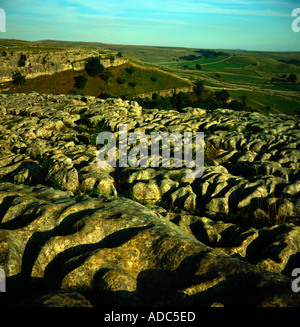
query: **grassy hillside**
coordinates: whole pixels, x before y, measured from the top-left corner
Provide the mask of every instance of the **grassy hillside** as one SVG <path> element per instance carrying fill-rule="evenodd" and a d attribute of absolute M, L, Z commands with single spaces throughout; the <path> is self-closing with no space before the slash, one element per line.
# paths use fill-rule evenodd
<path fill-rule="evenodd" d="M 156 92 L 167 89 L 182 88 L 190 85 L 190 83 L 156 69 L 145 68 L 130 64 L 126 64 L 121 66 L 107 68 L 103 73 L 96 77 L 91 77 L 84 71 L 75 71 L 71 70 L 50 75 L 46 75 L 31 79 L 27 79 L 24 85 L 17 86 L 10 82 L 0 84 L 0 93 L 16 93 L 18 92 L 25 93 L 33 91 L 40 93 L 57 94 L 82 94 L 95 96 L 108 95 L 115 97 L 135 97 L 142 93 Z M 82 89 L 78 89 L 74 87 L 75 83 L 74 77 L 84 75 L 87 79 L 86 86 Z"/>

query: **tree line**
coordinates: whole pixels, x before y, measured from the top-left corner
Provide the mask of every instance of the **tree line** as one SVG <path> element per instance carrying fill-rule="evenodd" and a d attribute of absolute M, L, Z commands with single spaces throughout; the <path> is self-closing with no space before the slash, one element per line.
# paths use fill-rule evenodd
<path fill-rule="evenodd" d="M 183 56 L 179 57 L 179 59 L 187 61 L 193 61 L 204 58 L 206 59 L 210 58 L 214 58 L 226 56 L 230 56 L 229 55 L 228 53 L 215 51 L 209 50 L 205 50 L 196 50 L 193 52 L 201 54 L 200 56 L 198 55 L 191 54 L 186 56 Z"/>
<path fill-rule="evenodd" d="M 251 107 L 247 105 L 247 97 L 241 97 L 241 101 L 235 100 L 229 101 L 230 97 L 228 91 L 224 89 L 220 91 L 213 92 L 205 90 L 202 80 L 195 83 L 193 92 L 185 93 L 183 92 L 175 93 L 171 96 L 161 97 L 157 93 L 153 93 L 152 98 L 147 97 L 145 98 L 135 98 L 134 100 L 138 102 L 140 106 L 144 108 L 151 109 L 156 108 L 162 110 L 170 110 L 174 109 L 179 111 L 184 108 L 191 107 L 195 107 L 212 110 L 222 108 L 237 110 L 252 111 Z"/>

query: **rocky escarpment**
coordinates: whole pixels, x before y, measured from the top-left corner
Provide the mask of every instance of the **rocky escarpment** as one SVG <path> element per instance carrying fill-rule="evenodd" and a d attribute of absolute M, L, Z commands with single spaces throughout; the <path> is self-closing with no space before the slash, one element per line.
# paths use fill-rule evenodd
<path fill-rule="evenodd" d="M 0 268 L 5 270 L 7 277 L 7 292 L 6 305 L 37 306 L 171 306 L 300 306 L 299 296 L 291 290 L 291 272 L 300 266 L 299 187 L 299 116 L 263 115 L 222 109 L 211 111 L 188 107 L 180 113 L 173 111 L 143 110 L 136 102 L 88 97 L 40 95 L 32 94 L 1 95 L 0 154 Z M 100 168 L 96 162 L 96 135 L 103 130 L 117 133 L 120 124 L 127 124 L 128 132 L 138 131 L 149 134 L 155 131 L 179 132 L 204 131 L 206 144 L 204 173 L 200 178 L 186 179 L 185 168 Z"/>
<path fill-rule="evenodd" d="M 85 69 L 85 65 L 88 58 L 99 57 L 104 68 L 112 66 L 118 66 L 128 62 L 128 60 L 122 57 L 117 56 L 117 52 L 113 52 L 105 49 L 97 50 L 85 50 L 80 49 L 76 50 L 63 50 L 49 51 L 43 50 L 27 51 L 5 51 L 0 54 L 0 64 L 1 68 L 0 75 L 0 83 L 5 82 L 12 81 L 12 72 L 19 71 L 28 78 L 34 78 L 43 75 L 49 75 L 60 72 L 70 70 L 80 71 Z"/>

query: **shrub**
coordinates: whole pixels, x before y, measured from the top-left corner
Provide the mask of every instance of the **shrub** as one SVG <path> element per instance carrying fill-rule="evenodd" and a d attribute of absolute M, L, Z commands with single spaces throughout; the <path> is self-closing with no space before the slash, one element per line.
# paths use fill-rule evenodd
<path fill-rule="evenodd" d="M 109 93 L 103 93 L 99 95 L 98 98 L 103 99 L 113 98 L 113 96 Z"/>
<path fill-rule="evenodd" d="M 229 108 L 234 110 L 239 111 L 243 110 L 246 107 L 243 105 L 244 104 L 236 100 L 234 100 L 230 102 L 229 107 Z"/>
<path fill-rule="evenodd" d="M 223 104 L 227 104 L 226 103 L 229 98 L 229 95 L 227 91 L 223 89 L 222 91 L 216 92 L 215 93 L 216 98 L 218 102 L 222 102 Z"/>
<path fill-rule="evenodd" d="M 75 83 L 74 87 L 80 89 L 84 89 L 84 88 L 86 85 L 88 79 L 84 76 L 83 75 L 79 75 L 79 76 L 74 77 Z"/>
<path fill-rule="evenodd" d="M 216 149 L 213 145 L 209 144 L 205 144 L 204 155 L 204 165 L 206 166 L 210 166 L 214 165 L 214 161 L 218 158 L 219 153 L 219 149 Z"/>
<path fill-rule="evenodd" d="M 13 82 L 13 84 L 16 84 L 17 86 L 25 84 L 25 76 L 24 76 L 19 72 L 13 72 L 12 76 Z"/>
<path fill-rule="evenodd" d="M 130 85 L 128 86 L 135 87 L 137 86 L 137 82 L 129 82 L 128 84 Z"/>
<path fill-rule="evenodd" d="M 118 77 L 117 79 L 117 83 L 120 84 L 124 84 L 126 81 L 126 79 L 121 77 Z"/>
<path fill-rule="evenodd" d="M 105 72 L 101 74 L 100 73 L 100 78 L 106 82 L 108 82 L 109 78 L 113 76 L 114 75 L 110 72 L 108 71 L 106 72 Z"/>
<path fill-rule="evenodd" d="M 151 81 L 155 82 L 159 79 L 155 76 L 153 76 L 152 78 L 151 76 Z"/>
<path fill-rule="evenodd" d="M 297 75 L 293 74 L 290 74 L 287 79 L 289 83 L 290 82 L 293 83 L 297 83 Z"/>
<path fill-rule="evenodd" d="M 179 92 L 178 94 L 174 94 L 172 98 L 171 97 L 171 102 L 175 108 L 179 109 L 191 106 L 192 104 L 192 103 L 189 99 L 187 94 L 183 92 Z"/>
<path fill-rule="evenodd" d="M 129 67 L 125 69 L 127 73 L 129 73 L 131 75 L 134 73 L 135 69 L 134 67 Z"/>
<path fill-rule="evenodd" d="M 85 67 L 86 72 L 90 75 L 90 76 L 95 77 L 104 71 L 104 67 L 103 66 L 100 62 L 100 59 L 95 57 L 94 58 L 90 58 L 86 64 Z"/>
<path fill-rule="evenodd" d="M 89 142 L 90 145 L 96 146 L 97 141 L 97 137 L 99 133 L 106 131 L 105 125 L 105 121 L 106 120 L 102 119 L 101 120 L 94 122 L 93 126 L 89 129 L 89 133 L 90 135 L 88 136 Z"/>
<path fill-rule="evenodd" d="M 203 81 L 199 80 L 201 81 L 196 82 L 194 88 L 194 92 L 197 96 L 201 96 L 204 90 L 204 85 Z"/>

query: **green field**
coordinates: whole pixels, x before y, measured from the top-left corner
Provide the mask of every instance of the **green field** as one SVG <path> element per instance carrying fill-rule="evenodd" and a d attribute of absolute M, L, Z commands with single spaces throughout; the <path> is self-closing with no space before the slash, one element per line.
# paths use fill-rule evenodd
<path fill-rule="evenodd" d="M 231 99 L 239 101 L 243 97 L 247 97 L 247 104 L 254 110 L 264 113 L 266 112 L 266 107 L 271 108 L 271 113 L 276 113 L 281 112 L 291 114 L 300 114 L 300 66 L 279 61 L 284 60 L 288 61 L 291 59 L 300 60 L 300 52 L 267 52 L 235 50 L 214 50 L 224 52 L 228 55 L 215 58 L 204 58 L 191 61 L 182 60 L 181 57 L 200 54 L 194 51 L 198 49 L 180 48 L 144 47 L 133 46 L 103 45 L 109 49 L 122 51 L 126 55 L 152 67 L 157 67 L 168 72 L 194 82 L 199 80 L 203 81 L 205 86 L 213 91 L 225 89 L 229 92 Z M 274 79 L 281 79 L 283 75 L 289 76 L 291 74 L 296 74 L 298 81 L 297 83 L 290 83 L 279 81 L 274 81 Z M 197 64 L 201 66 L 201 71 L 196 68 Z"/>
<path fill-rule="evenodd" d="M 164 65 L 170 67 L 182 67 L 187 65 L 188 66 L 195 66 L 196 64 L 205 65 L 212 65 L 221 61 L 230 58 L 228 57 L 220 57 L 218 58 L 213 58 L 201 59 L 193 61 L 178 61 L 161 63 L 161 65 Z"/>
<path fill-rule="evenodd" d="M 271 108 L 271 113 L 277 113 L 281 112 L 291 114 L 300 114 L 300 66 L 299 66 L 278 61 L 282 59 L 288 60 L 292 58 L 298 60 L 300 59 L 300 53 L 277 53 L 229 51 L 229 55 L 225 57 L 199 59 L 194 61 L 183 61 L 178 58 L 166 61 L 164 57 L 163 61 L 156 60 L 155 64 L 170 73 L 176 74 L 193 82 L 199 80 L 203 80 L 205 86 L 213 90 L 226 89 L 233 100 L 240 100 L 242 96 L 247 98 L 247 105 L 251 106 L 253 110 L 261 112 L 266 112 L 266 108 Z M 298 83 L 292 83 L 277 81 L 275 79 L 286 79 L 291 74 L 295 74 L 298 79 Z M 196 68 L 197 64 L 201 66 L 201 71 Z"/>

